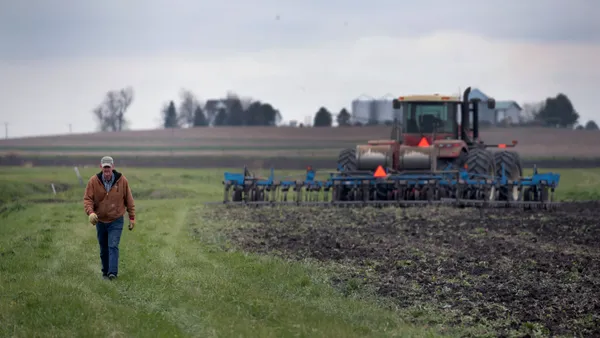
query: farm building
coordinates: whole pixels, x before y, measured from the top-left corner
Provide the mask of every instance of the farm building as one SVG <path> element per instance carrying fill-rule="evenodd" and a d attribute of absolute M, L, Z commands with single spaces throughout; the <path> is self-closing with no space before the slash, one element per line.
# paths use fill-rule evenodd
<path fill-rule="evenodd" d="M 496 116 L 495 118 L 496 122 L 501 122 L 505 121 L 510 124 L 518 124 L 520 120 L 521 114 L 522 109 L 518 103 L 514 101 L 496 101 Z"/>
<path fill-rule="evenodd" d="M 515 101 L 496 101 L 496 109 L 489 109 L 486 102 L 489 96 L 483 93 L 480 89 L 473 88 L 469 96 L 469 99 L 479 99 L 483 102 L 479 102 L 479 121 L 484 123 L 496 125 L 505 120 L 511 124 L 518 124 L 520 121 L 520 117 L 522 109 Z"/>

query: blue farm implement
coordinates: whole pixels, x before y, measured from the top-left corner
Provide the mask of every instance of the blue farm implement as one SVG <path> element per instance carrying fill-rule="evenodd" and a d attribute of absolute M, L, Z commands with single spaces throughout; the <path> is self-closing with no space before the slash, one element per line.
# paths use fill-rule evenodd
<path fill-rule="evenodd" d="M 309 167 L 303 180 L 276 180 L 273 168 L 268 178 L 255 177 L 245 167 L 242 173 L 225 172 L 224 177 L 224 204 L 256 206 L 262 205 L 343 206 L 395 206 L 399 207 L 437 204 L 461 206 L 546 208 L 551 208 L 557 204 L 552 197 L 561 175 L 554 173 L 539 173 L 535 167 L 532 176 L 510 180 L 506 174 L 494 177 L 469 173 L 466 169 L 458 170 L 447 169 L 435 172 L 398 172 L 380 167 L 375 171 L 348 172 L 339 167 L 337 172 L 329 173 L 328 179 L 316 180 L 316 172 Z M 511 191 L 503 195 L 501 191 Z"/>

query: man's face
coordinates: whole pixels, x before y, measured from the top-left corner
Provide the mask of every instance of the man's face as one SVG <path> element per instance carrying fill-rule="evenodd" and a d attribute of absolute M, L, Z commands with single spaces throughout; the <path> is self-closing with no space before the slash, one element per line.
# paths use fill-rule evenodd
<path fill-rule="evenodd" d="M 103 175 L 106 177 L 110 177 L 112 174 L 112 166 L 110 166 L 106 165 L 108 166 L 103 166 L 102 169 Z"/>

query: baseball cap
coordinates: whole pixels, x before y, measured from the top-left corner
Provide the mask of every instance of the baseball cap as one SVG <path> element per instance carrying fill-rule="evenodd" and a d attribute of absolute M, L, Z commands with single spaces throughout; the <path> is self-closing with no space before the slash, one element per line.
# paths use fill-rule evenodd
<path fill-rule="evenodd" d="M 101 160 L 101 166 L 103 167 L 107 166 L 111 166 L 111 168 L 114 164 L 114 161 L 112 157 L 108 156 L 104 156 Z"/>

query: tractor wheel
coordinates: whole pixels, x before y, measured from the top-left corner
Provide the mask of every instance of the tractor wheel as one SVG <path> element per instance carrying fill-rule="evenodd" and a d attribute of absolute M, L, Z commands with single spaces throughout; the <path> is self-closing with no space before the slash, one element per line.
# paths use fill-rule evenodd
<path fill-rule="evenodd" d="M 496 172 L 496 168 L 494 160 L 494 157 L 492 153 L 484 149 L 475 148 L 470 150 L 468 154 L 466 162 L 467 168 L 467 172 L 470 174 L 485 175 L 487 180 L 487 178 L 494 179 Z M 492 186 L 485 198 L 489 200 L 494 200 L 496 193 L 495 187 Z M 473 177 L 473 179 L 480 179 L 482 178 Z"/>
<path fill-rule="evenodd" d="M 522 166 L 523 168 L 522 162 L 520 156 L 517 152 L 511 151 L 507 151 L 508 154 L 514 158 L 514 160 L 518 167 L 519 172 L 519 176 L 522 177 L 523 175 Z"/>
<path fill-rule="evenodd" d="M 494 153 L 497 177 L 502 177 L 502 165 L 504 165 L 504 173 L 508 180 L 518 180 L 522 175 L 522 167 L 519 154 L 511 151 L 499 151 Z M 519 191 L 517 186 L 512 188 L 504 187 L 500 188 L 499 195 L 499 200 L 510 201 L 514 201 L 518 200 Z"/>
<path fill-rule="evenodd" d="M 345 149 L 341 151 L 340 151 L 337 163 L 338 167 L 341 167 L 343 171 L 355 171 L 357 167 L 356 158 L 356 150 L 353 148 L 348 148 L 350 149 Z"/>
<path fill-rule="evenodd" d="M 450 170 L 455 170 L 464 168 L 464 165 L 468 156 L 468 154 L 464 149 L 457 158 L 438 158 L 437 161 L 436 166 L 438 171 L 442 171 L 448 167 L 449 166 L 450 166 Z"/>
<path fill-rule="evenodd" d="M 484 150 L 482 150 L 488 157 L 489 160 L 492 164 L 494 168 L 494 176 L 496 172 L 497 167 L 496 169 L 494 154 L 492 151 Z"/>

